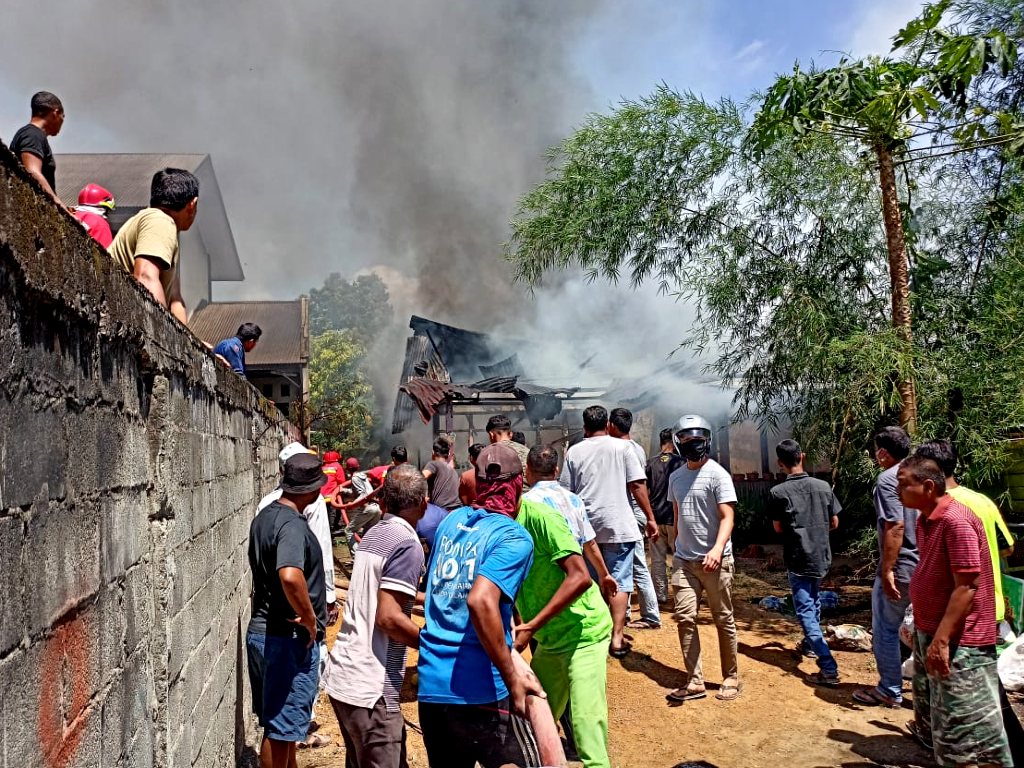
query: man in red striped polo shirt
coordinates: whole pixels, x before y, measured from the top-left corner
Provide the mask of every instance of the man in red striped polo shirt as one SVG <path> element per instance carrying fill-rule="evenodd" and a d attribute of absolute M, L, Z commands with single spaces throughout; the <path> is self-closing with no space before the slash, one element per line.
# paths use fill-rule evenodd
<path fill-rule="evenodd" d="M 1012 761 L 1001 715 L 996 667 L 996 630 L 993 573 L 983 526 L 977 516 L 946 493 L 944 474 L 934 460 L 916 454 L 904 460 L 899 466 L 897 490 L 903 505 L 920 511 L 917 527 L 917 543 L 920 561 L 911 581 L 910 591 L 915 623 L 914 726 L 921 740 L 932 743 L 936 761 L 942 766 L 1012 766 Z"/>

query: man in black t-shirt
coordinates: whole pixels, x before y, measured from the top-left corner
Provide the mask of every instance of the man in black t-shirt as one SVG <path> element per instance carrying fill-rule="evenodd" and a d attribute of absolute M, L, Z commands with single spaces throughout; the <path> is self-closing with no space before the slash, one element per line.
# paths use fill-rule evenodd
<path fill-rule="evenodd" d="M 252 614 L 247 633 L 247 655 L 254 710 L 264 731 L 260 757 L 263 768 L 286 768 L 294 764 L 296 743 L 306 739 L 313 703 L 318 691 L 320 657 L 317 642 L 323 639 L 327 618 L 324 572 L 320 545 L 301 512 L 317 499 L 326 480 L 320 460 L 312 454 L 300 453 L 288 459 L 284 466 L 281 497 L 258 513 L 250 527 L 248 557 L 253 579 Z"/>
<path fill-rule="evenodd" d="M 63 106 L 59 98 L 53 94 L 45 91 L 41 91 L 33 95 L 31 102 L 32 117 L 30 122 L 16 132 L 9 147 L 28 172 L 62 208 L 67 208 L 56 194 L 55 172 L 56 164 L 49 144 L 48 137 L 57 135 L 61 130 L 65 117 Z"/>
<path fill-rule="evenodd" d="M 784 558 L 792 591 L 794 608 L 805 635 L 797 653 L 816 658 L 820 672 L 810 677 L 811 682 L 822 685 L 835 686 L 839 683 L 838 667 L 821 633 L 819 587 L 831 564 L 830 531 L 836 528 L 841 507 L 830 486 L 822 480 L 811 477 L 804 471 L 801 447 L 794 439 L 781 441 L 776 448 L 779 466 L 788 475 L 786 480 L 770 489 L 771 515 L 775 531 L 783 536 Z"/>
<path fill-rule="evenodd" d="M 647 483 L 650 502 L 660 535 L 650 543 L 651 557 L 651 576 L 658 602 L 662 607 L 669 604 L 669 586 L 668 564 L 673 555 L 675 542 L 674 521 L 674 510 L 672 502 L 668 500 L 669 477 L 684 461 L 675 451 L 671 429 L 663 429 L 660 433 L 660 453 L 648 460 L 646 467 Z"/>

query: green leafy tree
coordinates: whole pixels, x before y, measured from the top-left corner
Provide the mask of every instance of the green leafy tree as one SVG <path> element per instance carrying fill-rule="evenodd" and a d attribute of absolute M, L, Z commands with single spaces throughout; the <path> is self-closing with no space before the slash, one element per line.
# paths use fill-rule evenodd
<path fill-rule="evenodd" d="M 372 389 L 361 367 L 366 350 L 350 331 L 330 330 L 313 337 L 309 367 L 310 381 L 310 395 L 304 416 L 305 426 L 311 430 L 314 443 L 349 455 L 361 452 L 369 441 L 374 421 L 374 406 Z"/>
<path fill-rule="evenodd" d="M 361 344 L 368 345 L 391 322 L 393 313 L 387 288 L 379 276 L 374 274 L 362 275 L 350 281 L 345 279 L 338 273 L 332 273 L 326 279 L 322 287 L 310 290 L 310 325 L 312 334 L 320 334 L 330 330 L 349 330 Z"/>

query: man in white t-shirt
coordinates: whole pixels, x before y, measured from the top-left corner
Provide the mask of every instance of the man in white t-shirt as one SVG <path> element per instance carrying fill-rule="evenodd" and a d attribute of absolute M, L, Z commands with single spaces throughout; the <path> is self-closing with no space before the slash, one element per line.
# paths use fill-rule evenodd
<path fill-rule="evenodd" d="M 734 569 L 731 540 L 737 498 L 731 476 L 725 468 L 709 457 L 712 435 L 711 425 L 700 416 L 686 415 L 679 420 L 673 430 L 673 441 L 685 462 L 669 478 L 668 498 L 673 504 L 676 530 L 671 582 L 674 592 L 674 611 L 687 677 L 686 685 L 667 694 L 671 701 L 684 701 L 706 697 L 701 658 L 701 647 L 696 618 L 702 595 L 706 596 L 718 636 L 723 682 L 716 699 L 734 700 L 742 690 L 737 669 L 737 640 L 731 592 Z"/>
<path fill-rule="evenodd" d="M 407 648 L 419 648 L 419 628 L 410 618 L 424 564 L 424 552 L 414 528 L 427 509 L 427 481 L 416 467 L 406 464 L 391 469 L 385 477 L 383 489 L 384 518 L 367 532 L 354 556 L 353 571 L 341 626 L 327 662 L 323 680 L 346 746 L 346 765 L 352 768 L 405 768 L 405 722 L 398 703 L 405 675 Z"/>
<path fill-rule="evenodd" d="M 648 515 L 645 533 L 652 538 L 657 536 L 657 528 L 647 498 L 645 469 L 629 441 L 614 438 L 607 434 L 608 412 L 601 406 L 595 405 L 583 410 L 585 439 L 567 449 L 559 483 L 582 498 L 585 504 L 588 518 L 596 533 L 596 540 L 609 571 L 618 584 L 619 591 L 610 601 L 613 631 L 609 653 L 616 658 L 623 658 L 632 647 L 625 641 L 624 631 L 628 601 L 633 588 L 634 551 L 642 537 L 630 505 L 631 493 Z"/>

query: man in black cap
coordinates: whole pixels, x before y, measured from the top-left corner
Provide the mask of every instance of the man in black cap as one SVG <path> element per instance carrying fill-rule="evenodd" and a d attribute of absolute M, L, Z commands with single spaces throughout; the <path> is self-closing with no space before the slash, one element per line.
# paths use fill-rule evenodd
<path fill-rule="evenodd" d="M 312 706 L 318 690 L 319 658 L 316 642 L 322 641 L 327 618 L 323 564 L 320 545 L 301 512 L 316 500 L 326 480 L 319 457 L 301 452 L 285 462 L 280 498 L 259 511 L 250 528 L 248 558 L 253 577 L 252 617 L 247 632 L 248 663 L 254 710 L 264 731 L 260 754 L 261 768 L 288 768 L 294 764 L 296 743 L 306 739 Z"/>

